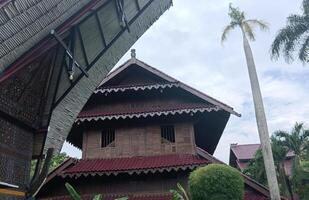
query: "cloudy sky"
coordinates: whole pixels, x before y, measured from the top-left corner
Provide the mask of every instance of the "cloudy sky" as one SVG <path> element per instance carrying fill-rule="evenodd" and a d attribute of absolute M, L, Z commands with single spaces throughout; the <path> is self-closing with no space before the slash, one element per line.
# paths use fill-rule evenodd
<path fill-rule="evenodd" d="M 270 29 L 267 33 L 256 30 L 257 40 L 251 44 L 254 54 L 268 121 L 269 131 L 271 133 L 279 129 L 289 130 L 296 121 L 308 122 L 309 116 L 309 66 L 305 66 L 298 62 L 286 64 L 283 59 L 272 61 L 269 54 L 270 45 L 279 29 L 285 25 L 286 18 L 289 14 L 301 12 L 301 0 L 217 0 L 174 0 L 174 4 L 136 43 L 133 47 L 137 52 L 137 58 L 189 85 L 231 106 L 238 112 L 242 114 L 241 118 L 232 115 L 223 134 L 215 152 L 215 156 L 228 163 L 229 151 L 229 144 L 234 143 L 244 144 L 251 143 L 259 143 L 259 139 L 256 126 L 253 104 L 244 54 L 242 47 L 241 33 L 237 30 L 233 31 L 222 47 L 220 37 L 224 26 L 229 23 L 228 12 L 228 6 L 230 2 L 239 7 L 246 12 L 248 18 L 260 19 L 268 22 Z M 65 144 L 63 150 L 73 156 L 80 157 L 80 152 Z M 117 66 L 128 60 L 130 56 L 128 52 L 119 62 Z"/>

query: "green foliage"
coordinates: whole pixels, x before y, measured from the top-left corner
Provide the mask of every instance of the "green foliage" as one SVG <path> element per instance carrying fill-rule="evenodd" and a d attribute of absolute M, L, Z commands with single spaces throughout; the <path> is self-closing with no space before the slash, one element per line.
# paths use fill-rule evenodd
<path fill-rule="evenodd" d="M 231 3 L 229 6 L 229 12 L 228 14 L 231 20 L 229 25 L 226 26 L 223 31 L 221 38 L 221 42 L 223 42 L 227 39 L 227 35 L 233 30 L 236 28 L 240 28 L 241 29 L 243 34 L 247 36 L 250 40 L 254 41 L 255 39 L 254 29 L 257 25 L 261 30 L 265 30 L 269 29 L 267 23 L 260 20 L 254 19 L 246 19 L 246 17 L 245 13 L 238 8 L 237 7 L 233 7 Z"/>
<path fill-rule="evenodd" d="M 276 131 L 271 138 L 271 143 L 277 175 L 279 183 L 281 194 L 287 196 L 287 195 L 291 196 L 295 193 L 300 194 L 304 191 L 305 194 L 308 188 L 309 174 L 309 170 L 305 163 L 309 162 L 308 159 L 308 147 L 309 131 L 305 128 L 303 123 L 296 123 L 290 132 L 280 131 Z M 249 176 L 256 180 L 262 184 L 267 185 L 266 174 L 261 150 L 258 150 L 255 155 L 254 159 L 250 161 L 247 167 L 243 172 Z M 295 155 L 293 163 L 292 172 L 292 176 L 290 177 L 287 176 L 284 169 L 284 163 L 286 156 L 289 151 L 293 151 Z M 307 196 L 305 199 L 309 197 Z"/>
<path fill-rule="evenodd" d="M 173 195 L 172 200 L 190 200 L 188 193 L 186 191 L 180 183 L 177 183 L 177 189 L 175 190 L 172 189 L 172 190 L 169 191 L 173 194 L 171 195 Z"/>
<path fill-rule="evenodd" d="M 81 197 L 73 187 L 73 185 L 72 187 L 69 183 L 65 183 L 65 186 L 70 195 L 73 199 L 74 200 L 82 200 L 82 199 Z M 97 198 L 96 200 L 98 200 Z"/>
<path fill-rule="evenodd" d="M 192 200 L 201 200 L 210 199 L 223 200 L 227 199 L 234 200 L 242 200 L 244 192 L 244 182 L 240 172 L 233 168 L 229 166 L 222 164 L 211 164 L 204 167 L 198 168 L 190 174 L 189 181 L 189 187 Z"/>
<path fill-rule="evenodd" d="M 53 157 L 51 161 L 51 163 L 49 171 L 51 171 L 58 167 L 59 165 L 67 159 L 70 157 L 65 153 L 64 152 L 59 154 L 58 154 L 54 156 Z"/>
<path fill-rule="evenodd" d="M 281 145 L 290 150 L 294 152 L 295 155 L 301 159 L 305 157 L 309 147 L 309 129 L 305 128 L 303 123 L 296 123 L 292 129 L 291 132 L 279 131 L 275 132 L 275 137 L 279 140 Z"/>
<path fill-rule="evenodd" d="M 96 195 L 95 196 L 93 199 L 94 200 L 101 200 L 102 199 L 102 195 L 100 194 Z"/>
<path fill-rule="evenodd" d="M 263 158 L 262 151 L 259 149 L 256 153 L 254 157 L 255 158 L 251 160 L 248 165 L 243 171 L 243 173 L 254 179 L 260 183 L 264 185 L 267 185 L 267 180 L 265 168 Z"/>
<path fill-rule="evenodd" d="M 271 48 L 271 52 L 272 58 L 277 59 L 279 58 L 281 54 L 282 54 L 287 62 L 293 61 L 294 59 L 293 53 L 298 50 L 298 59 L 302 61 L 303 63 L 307 63 L 309 58 L 309 50 L 308 52 L 309 42 L 308 32 L 309 26 L 309 0 L 303 0 L 303 11 L 302 15 L 298 15 L 292 14 L 287 18 L 286 27 L 280 29 L 275 39 L 272 44 Z"/>
<path fill-rule="evenodd" d="M 65 153 L 64 152 L 53 156 L 49 169 L 49 172 L 55 169 L 56 168 L 64 161 L 68 158 L 70 157 Z M 31 178 L 33 176 L 35 169 L 37 161 L 33 160 L 32 159 L 31 166 L 31 173 L 30 171 Z"/>
<path fill-rule="evenodd" d="M 288 149 L 281 145 L 279 140 L 275 137 L 271 137 L 271 144 L 273 155 L 276 170 L 276 174 L 278 179 L 279 186 L 281 194 L 287 196 L 287 195 L 292 196 L 292 192 L 289 188 L 289 181 L 287 180 L 287 176 L 285 172 L 284 165 L 284 163 Z M 254 157 L 249 163 L 247 167 L 243 170 L 243 173 L 254 179 L 260 183 L 264 185 L 267 185 L 267 179 L 266 174 L 263 157 L 261 149 L 258 149 Z"/>
<path fill-rule="evenodd" d="M 73 200 L 82 200 L 81 196 L 78 193 L 74 188 L 73 186 L 68 183 L 65 183 L 65 186 L 66 188 Z M 93 199 L 94 200 L 102 200 L 102 195 L 100 194 L 98 194 L 94 196 Z M 116 200 L 128 200 L 128 198 L 126 197 L 123 197 L 115 199 Z"/>

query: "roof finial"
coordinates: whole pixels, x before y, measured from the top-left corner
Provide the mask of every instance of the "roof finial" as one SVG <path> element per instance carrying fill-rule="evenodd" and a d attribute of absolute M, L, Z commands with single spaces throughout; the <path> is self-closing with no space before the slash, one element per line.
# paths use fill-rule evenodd
<path fill-rule="evenodd" d="M 136 50 L 135 49 L 131 49 L 131 58 L 136 58 Z"/>

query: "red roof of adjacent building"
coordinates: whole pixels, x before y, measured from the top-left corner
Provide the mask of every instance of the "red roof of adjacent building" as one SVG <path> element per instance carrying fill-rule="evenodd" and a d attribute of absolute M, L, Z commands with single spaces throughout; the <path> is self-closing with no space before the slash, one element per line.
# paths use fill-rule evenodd
<path fill-rule="evenodd" d="M 232 144 L 231 147 L 231 149 L 238 160 L 248 160 L 253 159 L 257 150 L 260 149 L 261 144 L 246 144 L 240 145 L 236 144 Z M 293 157 L 294 155 L 294 153 L 292 152 L 288 152 L 287 157 Z"/>
<path fill-rule="evenodd" d="M 235 161 L 239 169 L 243 170 L 244 169 L 248 166 L 249 162 L 253 159 L 257 150 L 260 149 L 261 145 L 259 144 L 244 144 L 242 145 L 232 144 L 230 148 L 234 155 L 235 155 L 236 159 Z M 292 164 L 293 160 L 294 154 L 292 151 L 289 151 L 286 157 L 287 157 L 284 163 L 284 167 L 287 175 L 291 175 L 292 169 Z M 231 162 L 230 160 L 230 164 L 233 165 Z"/>
<path fill-rule="evenodd" d="M 168 155 L 146 156 L 123 158 L 95 159 L 84 159 L 80 160 L 74 165 L 64 170 L 63 175 L 83 175 L 87 176 L 89 174 L 107 174 L 125 172 L 131 173 L 145 172 L 154 172 L 158 170 L 161 171 L 174 169 L 177 170 L 180 168 L 184 169 L 191 168 L 205 164 L 209 164 L 209 161 L 205 159 L 198 156 L 193 155 L 189 154 L 172 154 Z"/>
<path fill-rule="evenodd" d="M 232 144 L 231 147 L 231 149 L 235 155 L 237 159 L 242 160 L 252 159 L 254 156 L 256 152 L 260 147 L 260 144 L 252 144 L 236 145 Z"/>

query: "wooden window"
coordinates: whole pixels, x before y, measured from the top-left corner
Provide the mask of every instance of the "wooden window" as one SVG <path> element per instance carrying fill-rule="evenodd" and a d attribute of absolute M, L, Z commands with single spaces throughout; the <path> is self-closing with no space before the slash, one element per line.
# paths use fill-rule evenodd
<path fill-rule="evenodd" d="M 115 129 L 111 128 L 107 128 L 102 130 L 101 139 L 101 147 L 103 148 L 108 146 L 113 147 L 115 146 Z"/>
<path fill-rule="evenodd" d="M 175 143 L 175 135 L 174 126 L 172 125 L 164 125 L 166 126 L 161 126 L 161 138 L 162 143 Z"/>

